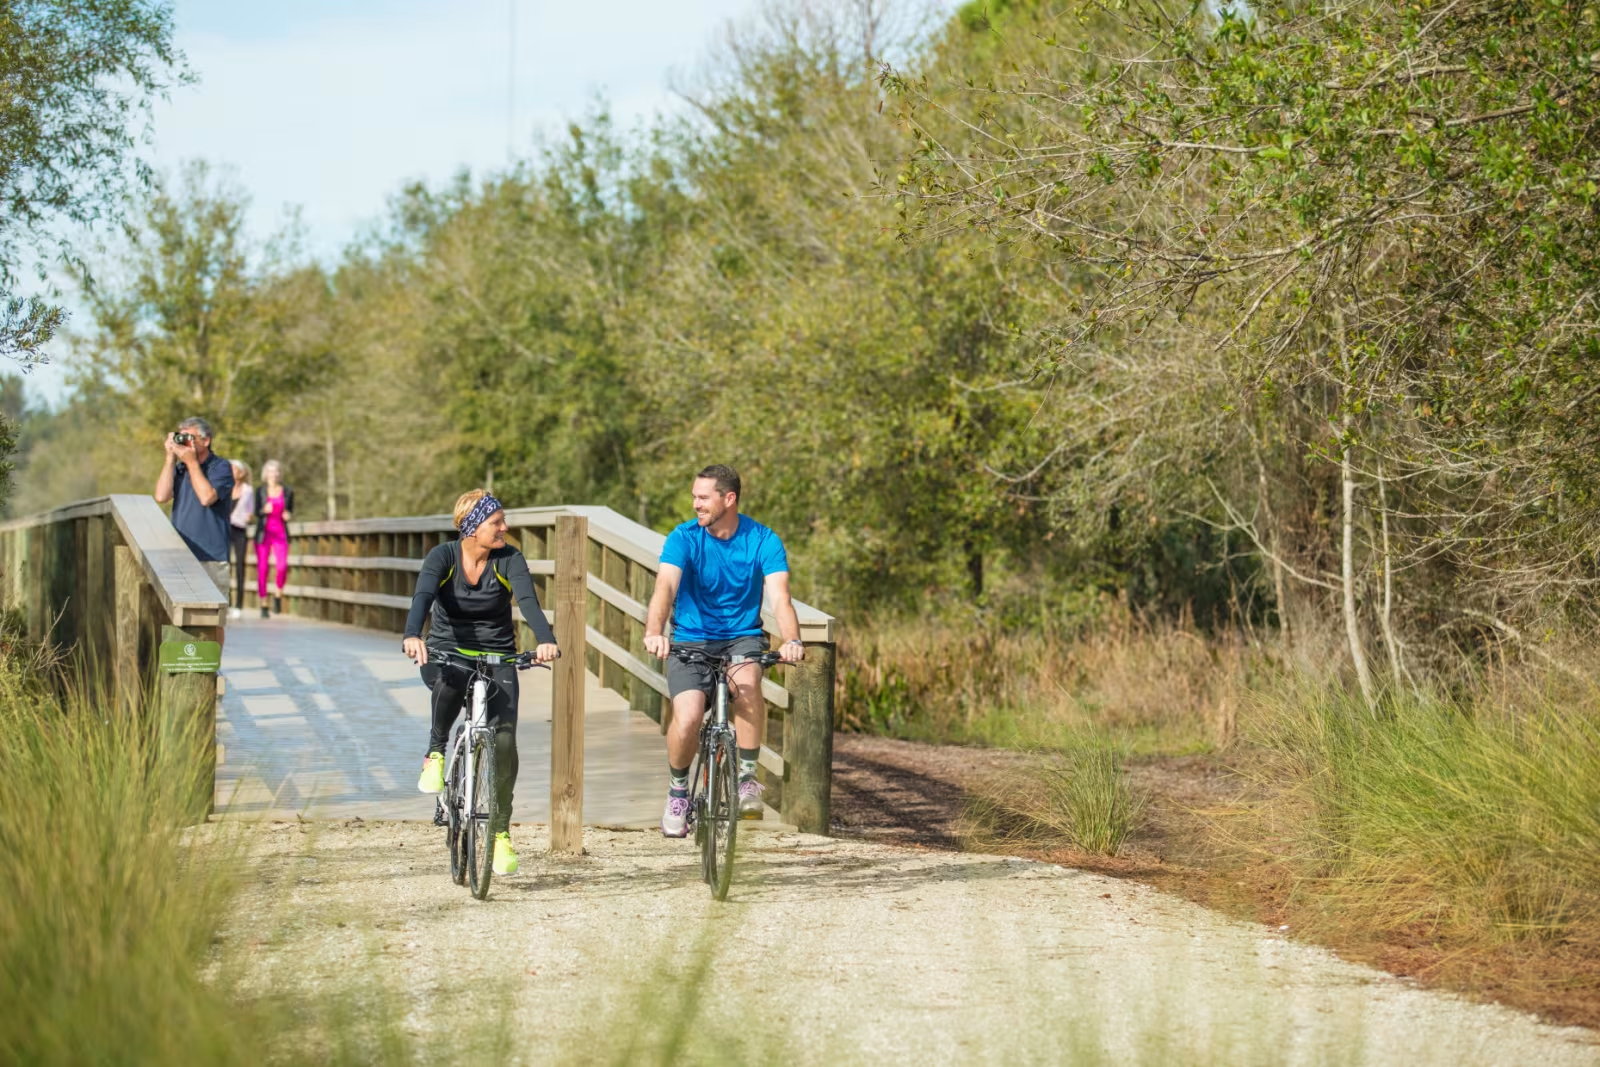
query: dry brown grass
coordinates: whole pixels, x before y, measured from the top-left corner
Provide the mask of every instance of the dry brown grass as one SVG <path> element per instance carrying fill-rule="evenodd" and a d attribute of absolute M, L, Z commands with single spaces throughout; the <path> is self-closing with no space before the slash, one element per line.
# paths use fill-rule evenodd
<path fill-rule="evenodd" d="M 1194 752 L 1227 747 L 1236 737 L 1238 711 L 1252 681 L 1278 670 L 1282 658 L 1242 633 L 1205 635 L 1185 619 L 1146 618 L 1109 599 L 1104 603 L 1100 624 L 1085 633 L 1008 630 L 982 623 L 913 619 L 866 620 L 851 627 L 841 648 L 837 709 L 840 729 L 919 740 L 1027 748 L 1068 748 L 1087 730 L 1111 736 L 1131 752 Z"/>

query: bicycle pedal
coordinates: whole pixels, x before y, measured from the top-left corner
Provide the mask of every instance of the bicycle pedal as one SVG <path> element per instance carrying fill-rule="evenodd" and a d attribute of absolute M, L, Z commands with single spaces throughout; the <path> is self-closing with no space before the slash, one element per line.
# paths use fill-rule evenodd
<path fill-rule="evenodd" d="M 440 806 L 436 805 L 436 807 L 433 819 L 433 824 L 438 827 L 444 827 L 448 825 L 448 821 L 444 809 Z"/>

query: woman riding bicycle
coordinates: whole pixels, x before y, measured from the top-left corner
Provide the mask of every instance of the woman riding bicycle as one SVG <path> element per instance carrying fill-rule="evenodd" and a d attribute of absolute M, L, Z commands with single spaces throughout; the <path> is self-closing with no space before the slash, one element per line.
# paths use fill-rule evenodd
<path fill-rule="evenodd" d="M 432 719 L 428 753 L 417 785 L 420 791 L 436 795 L 443 790 L 444 756 L 450 729 L 463 707 L 472 673 L 450 662 L 449 654 L 472 657 L 488 653 L 510 655 L 517 651 L 511 606 L 514 599 L 536 638 L 535 660 L 547 664 L 559 655 L 554 636 L 540 606 L 524 556 L 505 542 L 507 527 L 502 504 L 481 488 L 461 495 L 453 512 L 460 539 L 439 545 L 427 556 L 420 571 L 404 634 L 403 652 L 420 666 L 422 678 L 432 693 Z M 494 668 L 486 712 L 495 729 L 496 808 L 493 869 L 499 876 L 514 873 L 519 865 L 509 839 L 509 822 L 518 762 L 515 735 L 519 692 L 516 668 L 508 663 Z M 431 608 L 432 617 L 426 640 L 422 637 L 424 621 Z"/>

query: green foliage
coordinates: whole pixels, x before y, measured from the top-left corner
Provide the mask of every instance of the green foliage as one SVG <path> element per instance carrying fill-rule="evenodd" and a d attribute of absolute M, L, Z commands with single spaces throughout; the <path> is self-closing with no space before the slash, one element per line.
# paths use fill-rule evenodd
<path fill-rule="evenodd" d="M 1009 605 L 1091 587 L 1211 623 L 1264 609 L 1253 561 L 1237 559 L 1241 543 L 1172 513 L 1175 500 L 1197 513 L 1209 503 L 1201 474 L 1231 479 L 1244 434 L 1200 407 L 1232 383 L 1220 365 L 1072 368 L 1043 359 L 1066 286 L 1081 300 L 1088 273 L 1057 274 L 1034 250 L 960 227 L 908 244 L 899 232 L 907 205 L 903 134 L 864 54 L 907 54 L 952 78 L 1006 69 L 1036 49 L 1037 4 L 991 4 L 992 31 L 953 30 L 929 46 L 912 34 L 885 37 L 888 15 L 870 6 L 779 6 L 732 36 L 689 95 L 694 114 L 623 137 L 600 111 L 529 161 L 497 174 L 402 193 L 385 229 L 362 241 L 325 274 L 255 247 L 238 229 L 241 196 L 200 170 L 154 192 L 126 262 L 127 286 L 97 292 L 98 332 L 84 350 L 77 410 L 30 429 L 28 471 L 60 490 L 25 486 L 28 501 L 58 503 L 84 487 L 134 489 L 150 481 L 156 459 L 144 443 L 173 419 L 196 410 L 215 419 L 224 455 L 283 461 L 305 518 L 444 511 L 462 489 L 490 481 L 513 504 L 604 503 L 663 530 L 686 516 L 690 474 L 710 461 L 730 462 L 745 472 L 746 511 L 776 527 L 791 545 L 799 593 L 839 611 L 964 598 L 1011 618 Z M 104 426 L 105 412 L 119 416 L 82 476 L 43 456 L 74 427 Z M 1127 411 L 1128 378 L 1138 378 L 1150 402 Z"/>
<path fill-rule="evenodd" d="M 1055 517 L 1085 539 L 1114 507 L 1136 526 L 1192 514 L 1241 535 L 1246 551 L 1274 556 L 1277 593 L 1314 601 L 1340 563 L 1329 484 L 1347 470 L 1355 483 L 1355 594 L 1364 626 L 1402 628 L 1415 655 L 1444 670 L 1463 608 L 1563 625 L 1590 616 L 1600 520 L 1591 490 L 1598 432 L 1587 398 L 1596 386 L 1594 322 L 1582 312 L 1595 286 L 1591 127 L 1600 111 L 1592 58 L 1600 48 L 1595 11 L 1583 5 L 1503 0 L 1467 8 L 1445 4 L 1223 9 L 1143 3 L 1012 8 L 992 62 L 962 68 L 970 11 L 940 46 L 945 66 L 882 78 L 903 104 L 910 156 L 897 179 L 907 233 L 927 238 L 965 229 L 1034 254 L 1013 262 L 1050 271 L 1059 298 L 1037 325 L 1051 352 L 1054 487 L 1038 486 Z"/>
<path fill-rule="evenodd" d="M 0 68 L 7 91 L 0 107 L 0 204 L 0 287 L 10 291 L 17 283 L 24 250 L 52 246 L 70 258 L 64 225 L 88 226 L 116 216 L 121 198 L 146 176 L 129 162 L 135 139 L 129 125 L 170 83 L 187 79 L 182 55 L 173 48 L 170 7 L 158 0 L 9 0 L 0 7 Z M 42 301 L 7 294 L 0 301 L 0 353 L 35 360 L 64 319 L 61 310 Z"/>
<path fill-rule="evenodd" d="M 199 415 L 237 434 L 264 425 L 277 408 L 315 385 L 327 366 L 331 336 L 315 327 L 331 296 L 319 270 L 258 261 L 243 231 L 244 195 L 216 179 L 203 163 L 188 167 L 175 189 L 157 180 L 123 262 L 127 289 L 112 292 L 88 283 L 97 330 L 79 370 L 80 376 L 115 387 L 127 407 L 133 430 L 158 437 L 187 415 Z"/>

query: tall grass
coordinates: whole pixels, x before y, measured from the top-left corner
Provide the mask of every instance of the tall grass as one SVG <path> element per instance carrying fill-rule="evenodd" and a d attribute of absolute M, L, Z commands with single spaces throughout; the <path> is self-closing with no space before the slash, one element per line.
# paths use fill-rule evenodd
<path fill-rule="evenodd" d="M 1600 707 L 1571 693 L 1525 692 L 1515 702 L 1488 688 L 1465 699 L 1407 696 L 1374 713 L 1336 688 L 1301 686 L 1263 696 L 1255 712 L 1257 738 L 1272 757 L 1262 765 L 1297 831 L 1293 859 L 1308 889 L 1387 927 L 1422 922 L 1451 933 L 1482 937 L 1600 940 Z"/>
<path fill-rule="evenodd" d="M 209 737 L 193 715 L 127 718 L 110 709 L 114 703 L 79 687 L 62 696 L 45 684 L 53 668 L 47 659 L 15 643 L 0 643 L 0 990 L 0 1062 L 124 1064 L 414 1063 L 417 1049 L 399 1024 L 400 1010 L 374 972 L 353 977 L 350 990 L 313 1002 L 283 998 L 249 1001 L 234 995 L 235 962 L 223 956 L 213 940 L 246 863 L 243 830 L 196 822 L 195 775 Z"/>
<path fill-rule="evenodd" d="M 178 727 L 155 734 L 79 695 L 60 703 L 31 680 L 39 675 L 26 664 L 0 663 L 0 970 L 8 994 L 0 999 L 0 1059 L 12 1062 L 134 1062 L 243 1059 L 249 1051 L 236 1033 L 212 1020 L 229 1015 L 228 1005 L 198 979 L 195 968 L 228 898 L 227 865 L 207 854 L 214 847 L 188 829 L 199 731 Z"/>

